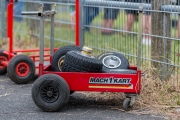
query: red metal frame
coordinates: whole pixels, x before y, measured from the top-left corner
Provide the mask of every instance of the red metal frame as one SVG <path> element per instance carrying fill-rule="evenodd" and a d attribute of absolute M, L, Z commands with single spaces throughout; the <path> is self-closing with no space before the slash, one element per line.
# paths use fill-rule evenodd
<path fill-rule="evenodd" d="M 9 39 L 9 53 L 12 53 L 13 49 L 13 0 L 10 0 L 10 1 L 7 8 L 7 17 L 8 21 L 7 28 L 7 36 Z M 9 54 L 8 60 L 12 59 L 11 58 L 11 55 Z"/>
<path fill-rule="evenodd" d="M 76 44 L 76 46 L 79 46 L 80 45 L 79 40 L 80 42 L 80 37 L 79 32 L 80 34 L 79 27 L 80 23 L 79 22 L 79 18 L 80 14 L 79 9 L 79 0 L 76 0 L 75 6 L 76 12 L 76 26 L 75 24 L 76 28 L 76 35 L 75 33 L 76 37 L 75 35 L 76 40 L 75 38 Z"/>
<path fill-rule="evenodd" d="M 91 73 L 73 72 L 55 72 L 51 70 L 51 65 L 48 66 L 43 69 L 42 74 L 42 75 L 47 74 L 56 74 L 62 77 L 68 84 L 71 91 L 87 91 L 106 92 L 121 92 L 133 94 L 140 94 L 141 88 L 141 71 L 136 69 L 138 68 L 133 66 L 129 68 L 132 70 L 136 70 L 137 72 L 137 74 L 125 74 L 107 73 Z M 122 83 L 120 84 L 105 84 L 98 82 L 100 83 L 90 83 L 91 79 L 91 78 L 96 79 L 110 79 L 112 78 L 120 80 L 120 81 L 124 79 L 131 79 L 129 84 Z"/>
<path fill-rule="evenodd" d="M 13 3 L 14 4 L 13 0 L 10 0 L 8 5 L 7 8 L 7 34 L 9 45 L 9 51 L 3 51 L 4 54 L 8 55 L 8 60 L 4 61 L 0 61 L 0 64 L 6 66 L 4 67 L 8 66 L 8 63 L 11 59 L 12 58 L 15 56 L 16 56 L 17 53 L 28 53 L 26 52 L 32 53 L 41 51 L 38 49 L 34 49 L 24 50 L 20 49 L 22 50 L 18 49 L 20 50 L 13 50 L 13 13 L 14 15 L 13 10 L 13 5 L 14 7 Z M 39 57 L 41 56 L 38 55 L 29 55 L 29 57 L 31 57 L 34 62 L 38 62 L 39 61 Z M 44 60 L 47 61 L 51 61 L 49 62 L 53 61 L 50 59 L 52 59 L 50 55 L 51 54 L 44 54 Z M 45 48 L 44 51 L 50 51 L 50 48 Z M 55 48 L 54 51 L 55 52 L 58 48 Z M 38 68 L 39 68 L 39 66 L 35 67 Z"/>

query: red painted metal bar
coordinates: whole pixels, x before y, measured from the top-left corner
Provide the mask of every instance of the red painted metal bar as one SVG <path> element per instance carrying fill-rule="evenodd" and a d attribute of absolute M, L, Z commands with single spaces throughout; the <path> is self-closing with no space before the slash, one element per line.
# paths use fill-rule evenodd
<path fill-rule="evenodd" d="M 1 61 L 1 65 L 8 66 L 8 61 Z"/>
<path fill-rule="evenodd" d="M 41 50 L 37 49 L 31 49 L 27 50 L 13 50 L 13 52 L 39 52 Z M 51 49 L 49 48 L 45 48 L 44 51 L 49 51 Z M 54 51 L 58 50 L 58 48 L 55 48 Z"/>
<path fill-rule="evenodd" d="M 13 0 L 10 0 L 9 4 L 8 5 L 7 12 L 8 10 L 7 15 L 8 22 L 7 27 L 7 35 L 9 39 L 9 52 L 12 53 L 13 49 Z M 9 54 L 9 60 L 10 60 L 12 56 Z"/>
<path fill-rule="evenodd" d="M 80 33 L 79 28 L 79 24 L 80 26 L 79 19 L 80 14 L 79 7 L 79 0 L 76 0 L 75 5 L 76 11 L 75 9 L 76 13 L 76 26 L 75 24 L 76 28 L 76 32 L 75 36 L 76 34 L 75 40 L 76 38 L 75 42 L 76 40 L 76 46 L 79 46 L 80 45 L 79 40 L 80 40 L 79 31 Z"/>
<path fill-rule="evenodd" d="M 29 55 L 29 57 L 40 57 L 40 55 Z M 50 54 L 45 54 L 44 57 L 50 57 Z"/>
<path fill-rule="evenodd" d="M 3 51 L 3 53 L 10 56 L 10 57 L 14 57 L 16 55 L 13 53 L 11 53 L 7 51 Z"/>
<path fill-rule="evenodd" d="M 50 63 L 50 59 L 44 59 L 44 61 L 49 61 Z M 32 60 L 35 62 L 39 62 L 39 60 Z"/>
<path fill-rule="evenodd" d="M 43 75 L 44 65 L 40 63 L 39 64 L 39 69 L 38 73 L 39 71 L 39 76 Z"/>

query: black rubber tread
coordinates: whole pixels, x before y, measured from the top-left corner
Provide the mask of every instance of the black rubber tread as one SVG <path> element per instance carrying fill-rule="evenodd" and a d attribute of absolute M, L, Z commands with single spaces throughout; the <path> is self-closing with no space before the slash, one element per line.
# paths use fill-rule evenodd
<path fill-rule="evenodd" d="M 136 70 L 124 69 L 109 69 L 111 70 L 103 71 L 101 72 L 106 73 L 113 73 L 126 74 L 136 74 L 138 72 Z"/>
<path fill-rule="evenodd" d="M 103 66 L 101 61 L 94 57 L 87 57 L 80 54 L 80 51 L 78 54 L 78 51 L 71 51 L 66 54 L 64 62 L 62 67 L 62 71 L 65 72 L 101 72 L 102 70 L 102 68 Z"/>
<path fill-rule="evenodd" d="M 130 98 L 125 98 L 123 102 L 123 110 L 128 111 L 130 108 Z"/>
<path fill-rule="evenodd" d="M 66 55 L 66 53 L 72 50 L 75 50 L 80 51 L 81 49 L 81 47 L 75 46 L 71 46 L 73 45 L 69 46 L 65 46 L 58 49 L 53 56 L 52 60 L 52 64 L 51 67 L 52 65 L 52 70 L 55 71 L 61 71 L 63 70 L 59 69 L 58 65 L 59 63 L 58 62 L 60 58 Z"/>
<path fill-rule="evenodd" d="M 29 82 L 34 77 L 35 73 L 35 65 L 33 60 L 29 57 L 25 55 L 18 55 L 16 56 L 15 56 L 10 60 L 8 65 L 7 68 L 7 72 L 10 79 L 14 82 L 18 84 L 25 84 Z M 28 75 L 23 77 L 19 76 L 16 72 L 16 67 L 19 63 L 23 62 L 24 62 L 28 64 L 30 71 L 29 69 L 29 73 Z"/>
<path fill-rule="evenodd" d="M 3 75 L 7 73 L 7 67 L 3 67 L 5 68 L 0 68 L 0 75 Z M 8 55 L 4 54 L 3 51 L 5 50 L 0 49 L 0 56 L 3 56 L 7 58 L 8 60 Z"/>
<path fill-rule="evenodd" d="M 42 110 L 48 112 L 54 112 L 58 111 L 66 105 L 69 100 L 70 92 L 69 87 L 66 81 L 61 77 L 57 75 L 53 74 L 46 74 L 41 76 L 34 82 L 31 93 L 32 97 L 33 100 L 36 105 Z M 57 87 L 58 89 L 59 94 L 57 100 L 54 102 L 49 103 L 43 100 L 42 96 L 41 95 L 40 91 L 43 86 L 47 86 L 45 85 L 52 85 Z"/>
<path fill-rule="evenodd" d="M 116 68 L 109 68 L 104 65 L 103 64 L 103 69 L 101 70 L 106 71 L 113 69 L 128 69 L 130 67 L 128 59 L 122 54 L 117 52 L 106 52 L 104 53 L 103 53 L 97 56 L 97 59 L 101 60 L 103 63 L 103 59 L 108 56 L 111 55 L 118 57 L 121 61 L 121 65 Z"/>

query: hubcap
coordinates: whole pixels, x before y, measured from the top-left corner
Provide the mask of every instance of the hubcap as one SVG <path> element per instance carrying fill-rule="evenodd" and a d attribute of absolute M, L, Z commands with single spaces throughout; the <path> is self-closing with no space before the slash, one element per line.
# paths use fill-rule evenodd
<path fill-rule="evenodd" d="M 59 93 L 57 87 L 56 87 L 52 85 L 47 85 L 43 87 L 42 88 L 40 92 L 41 96 L 44 101 L 48 103 L 52 103 L 56 101 L 58 99 L 59 95 Z"/>
<path fill-rule="evenodd" d="M 64 61 L 64 57 L 66 56 L 62 56 L 59 60 L 58 63 L 58 67 L 61 72 L 62 70 L 62 66 Z"/>
<path fill-rule="evenodd" d="M 23 62 L 21 63 L 19 63 L 16 67 L 16 72 L 19 76 L 23 77 L 27 76 L 30 70 L 30 69 L 27 63 Z"/>
<path fill-rule="evenodd" d="M 121 61 L 119 57 L 113 55 L 109 55 L 105 57 L 102 61 L 103 65 L 107 67 L 108 68 L 117 68 L 121 65 Z"/>

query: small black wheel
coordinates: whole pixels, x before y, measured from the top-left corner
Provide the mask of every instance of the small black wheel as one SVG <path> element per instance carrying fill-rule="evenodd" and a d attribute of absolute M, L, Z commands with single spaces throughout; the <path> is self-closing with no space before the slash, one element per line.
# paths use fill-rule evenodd
<path fill-rule="evenodd" d="M 80 47 L 76 46 L 66 46 L 59 48 L 55 53 L 53 56 L 52 61 L 52 66 L 51 64 L 53 71 L 62 71 L 62 67 L 64 60 L 64 58 L 67 52 L 74 50 L 80 51 L 82 49 Z"/>
<path fill-rule="evenodd" d="M 9 62 L 7 69 L 8 74 L 10 79 L 14 82 L 18 84 L 25 84 L 29 82 L 34 77 L 35 73 L 35 65 L 32 59 L 29 57 L 25 55 L 16 55 L 18 56 L 14 56 Z"/>
<path fill-rule="evenodd" d="M 136 74 L 137 72 L 138 71 L 127 69 L 109 69 L 111 70 L 103 71 L 101 72 L 106 73 L 112 73 L 125 74 Z"/>
<path fill-rule="evenodd" d="M 98 59 L 102 61 L 103 65 L 103 69 L 101 70 L 106 71 L 113 69 L 128 69 L 129 67 L 129 63 L 126 57 L 120 53 L 114 52 L 106 52 L 104 53 L 103 53 L 97 56 Z"/>
<path fill-rule="evenodd" d="M 102 62 L 96 58 L 92 56 L 84 55 L 79 51 L 71 51 L 66 54 L 64 62 L 62 67 L 62 71 L 65 72 L 101 72 L 102 70 L 102 66 L 103 68 Z"/>
<path fill-rule="evenodd" d="M 34 83 L 32 89 L 32 98 L 35 104 L 42 110 L 48 112 L 53 112 L 58 111 L 62 108 L 63 108 L 66 103 L 68 102 L 70 93 L 69 87 L 66 81 L 61 77 L 57 75 L 53 74 L 47 74 L 39 77 Z"/>
<path fill-rule="evenodd" d="M 0 61 L 8 61 L 8 55 L 7 55 L 2 52 L 5 50 L 0 50 Z M 5 66 L 1 64 L 0 65 L 0 75 L 3 75 L 7 73 L 7 66 Z"/>
<path fill-rule="evenodd" d="M 123 110 L 128 111 L 130 107 L 130 98 L 125 98 L 123 102 Z"/>

